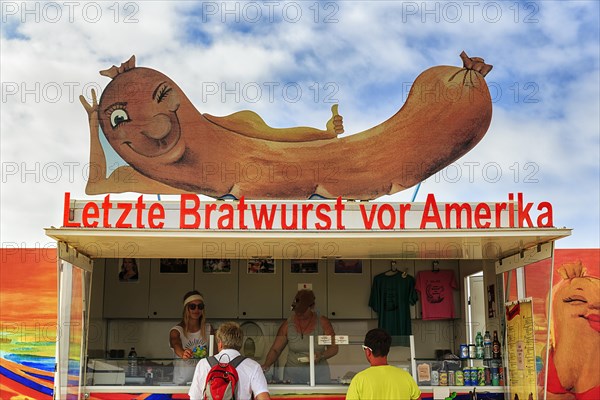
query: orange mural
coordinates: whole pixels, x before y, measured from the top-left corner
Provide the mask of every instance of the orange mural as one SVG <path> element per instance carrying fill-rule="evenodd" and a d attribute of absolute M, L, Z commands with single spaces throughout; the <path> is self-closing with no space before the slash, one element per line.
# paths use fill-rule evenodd
<path fill-rule="evenodd" d="M 547 400 L 593 400 L 600 399 L 600 366 L 597 361 L 600 350 L 600 249 L 571 249 L 555 251 L 550 332 L 546 329 L 548 319 L 547 308 L 549 298 L 550 260 L 545 260 L 526 267 L 527 296 L 533 298 L 537 357 L 539 364 L 538 386 L 541 392 L 544 386 L 546 365 L 548 365 Z M 549 357 L 546 361 L 546 345 L 549 334 Z"/>
<path fill-rule="evenodd" d="M 0 342 L 1 346 L 0 357 L 0 399 L 52 399 L 53 386 L 57 315 L 57 272 L 56 249 L 0 249 L 0 304 Z"/>
<path fill-rule="evenodd" d="M 112 79 L 97 102 L 95 91 L 90 105 L 82 95 L 80 99 L 88 114 L 91 135 L 90 164 L 92 168 L 86 189 L 86 194 L 115 193 L 128 191 L 159 194 L 193 192 L 217 198 L 276 199 L 337 198 L 368 200 L 407 189 L 431 176 L 467 153 L 483 138 L 489 127 L 492 115 L 492 102 L 484 76 L 493 68 L 478 57 L 471 58 L 462 52 L 463 67 L 437 66 L 426 70 L 417 77 L 402 108 L 389 119 L 365 131 L 344 137 L 337 136 L 344 131 L 342 119 L 335 104 L 325 130 L 303 127 L 275 129 L 269 126 L 256 113 L 243 111 L 224 117 L 217 117 L 201 113 L 173 80 L 156 70 L 135 66 L 135 57 L 100 73 Z M 107 177 L 106 157 L 100 141 L 100 133 L 127 165 L 119 167 Z"/>

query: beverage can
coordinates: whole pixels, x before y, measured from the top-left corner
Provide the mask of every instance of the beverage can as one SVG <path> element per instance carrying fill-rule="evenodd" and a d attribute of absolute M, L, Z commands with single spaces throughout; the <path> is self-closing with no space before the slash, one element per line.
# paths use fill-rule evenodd
<path fill-rule="evenodd" d="M 460 358 L 463 359 L 468 359 L 469 357 L 469 352 L 467 344 L 461 344 L 460 347 Z"/>
<path fill-rule="evenodd" d="M 448 371 L 448 385 L 450 386 L 454 386 L 456 385 L 455 380 L 455 372 L 453 371 Z"/>
<path fill-rule="evenodd" d="M 464 375 L 463 371 L 459 370 L 455 372 L 455 385 L 458 386 L 464 386 L 465 384 L 464 379 Z"/>
<path fill-rule="evenodd" d="M 484 359 L 484 348 L 481 346 L 476 346 L 476 358 L 479 359 Z"/>
<path fill-rule="evenodd" d="M 492 386 L 499 386 L 499 368 L 495 367 L 492 367 L 491 370 L 491 376 Z"/>
<path fill-rule="evenodd" d="M 490 386 L 491 384 L 491 372 L 490 368 L 486 366 L 485 368 L 484 366 L 485 384 L 486 386 Z"/>
<path fill-rule="evenodd" d="M 445 371 L 440 371 L 439 374 L 439 385 L 442 386 L 447 386 L 448 384 L 448 373 Z"/>
<path fill-rule="evenodd" d="M 471 386 L 477 386 L 478 384 L 478 370 L 477 368 L 474 368 L 470 369 L 470 376 Z"/>
<path fill-rule="evenodd" d="M 439 384 L 439 372 L 437 371 L 431 371 L 431 385 L 434 386 L 438 386 Z"/>
<path fill-rule="evenodd" d="M 504 386 L 504 371 L 503 367 L 499 367 L 498 369 L 499 381 L 498 385 L 500 386 Z"/>
<path fill-rule="evenodd" d="M 468 347 L 468 354 L 470 359 L 475 359 L 476 357 L 476 346 L 473 344 L 469 344 Z"/>
<path fill-rule="evenodd" d="M 480 386 L 485 386 L 485 376 L 484 367 L 479 367 L 477 370 L 477 385 Z"/>
<path fill-rule="evenodd" d="M 470 368 L 466 367 L 463 370 L 463 378 L 464 386 L 471 386 L 471 372 Z"/>

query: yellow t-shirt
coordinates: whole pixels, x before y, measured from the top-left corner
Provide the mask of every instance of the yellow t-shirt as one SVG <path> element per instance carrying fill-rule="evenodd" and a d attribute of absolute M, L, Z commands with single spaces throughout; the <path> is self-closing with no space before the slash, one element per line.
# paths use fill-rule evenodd
<path fill-rule="evenodd" d="M 346 395 L 346 400 L 368 399 L 385 400 L 383 399 L 398 400 L 411 400 L 418 399 L 421 394 L 421 392 L 411 375 L 407 372 L 399 368 L 388 365 L 370 367 L 365 370 L 358 373 L 352 380 Z"/>

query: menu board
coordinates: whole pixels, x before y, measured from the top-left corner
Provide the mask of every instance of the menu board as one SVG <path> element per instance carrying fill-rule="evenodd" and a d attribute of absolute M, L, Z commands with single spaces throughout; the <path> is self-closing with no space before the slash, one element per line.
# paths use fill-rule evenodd
<path fill-rule="evenodd" d="M 527 299 L 506 303 L 507 337 L 507 348 L 509 377 L 510 399 L 518 398 L 522 399 L 537 400 L 536 369 L 533 316 L 533 312 L 532 299 Z"/>

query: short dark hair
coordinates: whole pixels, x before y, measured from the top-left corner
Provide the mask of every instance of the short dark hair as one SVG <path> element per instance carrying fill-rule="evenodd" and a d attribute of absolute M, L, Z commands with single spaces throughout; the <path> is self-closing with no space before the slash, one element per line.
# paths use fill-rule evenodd
<path fill-rule="evenodd" d="M 372 350 L 372 354 L 377 357 L 387 356 L 389 352 L 391 344 L 392 339 L 390 334 L 386 331 L 379 328 L 368 331 L 365 337 L 364 345 L 368 347 Z"/>

